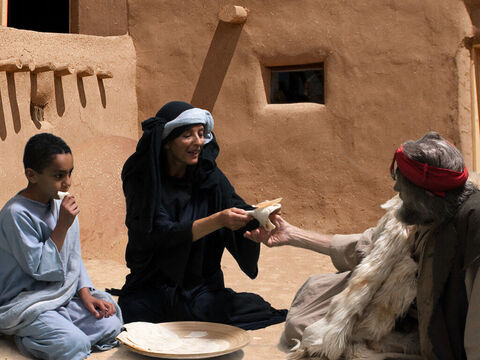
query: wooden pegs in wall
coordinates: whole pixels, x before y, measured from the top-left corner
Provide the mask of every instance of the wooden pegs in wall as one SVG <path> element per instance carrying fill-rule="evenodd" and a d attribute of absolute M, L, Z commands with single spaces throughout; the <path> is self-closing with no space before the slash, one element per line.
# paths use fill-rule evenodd
<path fill-rule="evenodd" d="M 88 66 L 84 66 L 77 69 L 76 73 L 78 77 L 83 77 L 90 76 L 94 75 L 94 70 L 92 67 Z"/>
<path fill-rule="evenodd" d="M 0 60 L 0 71 L 11 72 L 17 72 L 22 70 L 23 66 L 23 65 L 20 59 L 11 58 L 9 59 Z"/>
<path fill-rule="evenodd" d="M 54 75 L 54 76 L 59 77 L 60 77 L 72 74 L 75 72 L 75 68 L 71 65 L 64 65 L 56 67 L 55 66 Z"/>
<path fill-rule="evenodd" d="M 56 69 L 54 64 L 50 62 L 45 62 L 47 63 L 44 63 L 36 65 L 35 66 L 34 70 L 32 71 L 35 75 L 36 74 L 49 71 L 55 71 Z"/>
<path fill-rule="evenodd" d="M 21 69 L 20 69 L 17 71 L 24 72 L 28 71 L 32 72 L 35 68 L 35 64 L 33 60 L 29 62 L 24 62 L 20 60 L 20 61 L 22 65 Z"/>
<path fill-rule="evenodd" d="M 111 71 L 103 70 L 97 70 L 96 75 L 98 79 L 102 79 L 113 78 L 113 75 Z"/>
<path fill-rule="evenodd" d="M 219 19 L 224 22 L 237 24 L 241 24 L 245 22 L 247 18 L 248 14 L 248 9 L 241 6 L 232 5 L 228 5 L 223 7 L 220 11 L 218 15 Z"/>

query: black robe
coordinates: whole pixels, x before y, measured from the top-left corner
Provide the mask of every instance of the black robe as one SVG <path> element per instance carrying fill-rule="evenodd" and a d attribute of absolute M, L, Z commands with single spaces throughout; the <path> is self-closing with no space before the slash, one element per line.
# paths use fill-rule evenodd
<path fill-rule="evenodd" d="M 433 249 L 432 260 L 423 259 L 422 263 L 427 263 L 433 268 L 429 271 L 433 275 L 433 279 L 423 276 L 421 271 L 418 282 L 419 290 L 417 298 L 420 324 L 420 329 L 427 329 L 420 332 L 420 336 L 429 338 L 434 350 L 436 359 L 461 360 L 467 359 L 464 344 L 464 338 L 466 322 L 468 311 L 468 300 L 465 282 L 466 270 L 476 262 L 480 261 L 480 191 L 475 191 L 459 208 L 456 214 L 453 218 L 436 229 L 431 238 Z M 428 281 L 433 283 L 431 292 L 422 291 Z M 424 252 L 422 256 L 427 257 L 431 255 Z M 431 316 L 421 316 L 427 313 Z"/>
<path fill-rule="evenodd" d="M 247 227 L 236 231 L 222 228 L 192 243 L 192 225 L 194 221 L 231 207 L 250 208 L 239 196 L 226 177 L 216 165 L 215 160 L 220 150 L 214 138 L 203 148 L 198 166 L 187 168 L 187 175 L 182 179 L 171 178 L 162 171 L 161 136 L 165 120 L 153 117 L 142 124 L 144 132 L 135 152 L 127 161 L 122 172 L 123 187 L 127 203 L 128 242 L 126 252 L 127 265 L 131 272 L 127 277 L 119 299 L 125 322 L 138 321 L 156 322 L 190 320 L 220 322 L 234 325 L 247 329 L 255 329 L 285 321 L 286 310 L 275 310 L 258 295 L 249 293 L 237 293 L 224 287 L 221 259 L 225 248 L 230 252 L 244 273 L 253 279 L 257 276 L 260 245 L 243 237 L 244 230 L 258 227 L 257 221 L 250 222 Z"/>

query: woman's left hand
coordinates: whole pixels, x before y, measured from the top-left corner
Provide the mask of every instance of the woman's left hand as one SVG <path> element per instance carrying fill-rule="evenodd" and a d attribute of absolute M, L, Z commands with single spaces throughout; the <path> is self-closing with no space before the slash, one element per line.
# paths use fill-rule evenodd
<path fill-rule="evenodd" d="M 88 288 L 83 288 L 79 290 L 79 295 L 85 307 L 98 319 L 100 319 L 104 317 L 108 318 L 116 313 L 115 308 L 113 304 L 109 302 L 95 297 L 91 295 Z"/>

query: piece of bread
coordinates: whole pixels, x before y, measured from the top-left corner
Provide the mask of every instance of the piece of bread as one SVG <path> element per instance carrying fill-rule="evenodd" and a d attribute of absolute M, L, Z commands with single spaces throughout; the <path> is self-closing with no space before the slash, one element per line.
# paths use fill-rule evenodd
<path fill-rule="evenodd" d="M 65 192 L 59 191 L 57 193 L 58 199 L 63 200 L 66 195 L 69 195 L 69 192 Z"/>
<path fill-rule="evenodd" d="M 267 231 L 271 231 L 276 228 L 274 224 L 270 221 L 269 217 L 271 213 L 281 208 L 280 202 L 283 198 L 279 198 L 271 201 L 265 201 L 258 204 L 254 206 L 256 208 L 253 210 L 248 210 L 247 213 L 254 217 Z"/>

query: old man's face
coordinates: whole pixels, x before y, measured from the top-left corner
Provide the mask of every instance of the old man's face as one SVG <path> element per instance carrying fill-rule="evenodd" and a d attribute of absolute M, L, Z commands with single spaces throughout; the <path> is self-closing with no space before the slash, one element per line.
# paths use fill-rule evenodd
<path fill-rule="evenodd" d="M 397 179 L 393 188 L 399 195 L 403 202 L 402 206 L 398 211 L 396 215 L 399 220 L 409 225 L 426 225 L 435 222 L 438 218 L 436 211 L 438 208 L 438 199 L 431 193 L 413 184 L 402 175 L 397 168 L 395 179 Z"/>

